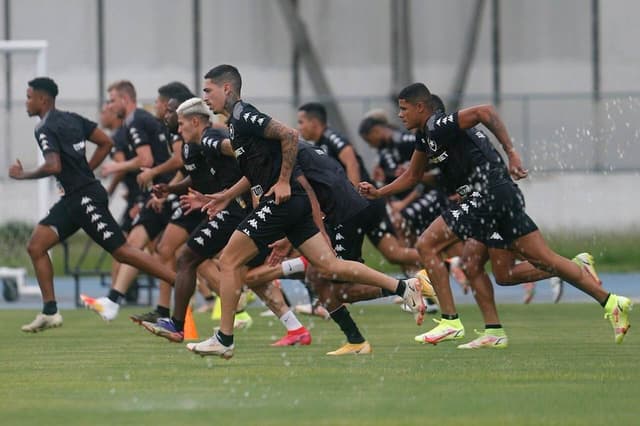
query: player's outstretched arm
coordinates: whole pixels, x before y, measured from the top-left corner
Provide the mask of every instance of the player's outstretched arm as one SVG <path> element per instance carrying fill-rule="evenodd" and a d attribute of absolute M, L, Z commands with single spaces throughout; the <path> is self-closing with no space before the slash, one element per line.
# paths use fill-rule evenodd
<path fill-rule="evenodd" d="M 89 137 L 89 141 L 90 141 L 97 145 L 97 147 L 88 163 L 91 170 L 95 170 L 104 160 L 111 150 L 113 143 L 112 139 L 108 136 L 105 132 L 98 128 L 97 128 L 92 131 Z"/>
<path fill-rule="evenodd" d="M 369 199 L 374 199 L 389 196 L 412 188 L 420 182 L 423 176 L 425 168 L 427 164 L 427 158 L 425 153 L 419 151 L 415 151 L 412 155 L 409 167 L 397 178 L 389 184 L 377 189 L 369 183 L 365 182 L 361 182 L 358 186 L 359 193 L 363 196 Z"/>
<path fill-rule="evenodd" d="M 59 153 L 50 151 L 44 154 L 44 163 L 36 169 L 32 171 L 25 171 L 19 159 L 16 159 L 16 161 L 9 169 L 9 177 L 17 180 L 36 179 L 58 174 L 61 170 L 61 163 Z"/>

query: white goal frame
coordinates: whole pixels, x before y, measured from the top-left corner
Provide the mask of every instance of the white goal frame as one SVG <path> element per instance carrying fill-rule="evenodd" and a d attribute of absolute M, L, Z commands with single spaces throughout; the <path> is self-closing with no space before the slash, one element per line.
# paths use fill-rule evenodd
<path fill-rule="evenodd" d="M 0 40 L 0 53 L 19 53 L 36 54 L 35 76 L 46 76 L 47 72 L 47 59 L 48 41 L 44 40 Z M 39 179 L 37 183 L 38 187 L 38 192 L 37 197 L 38 203 L 37 207 L 38 217 L 41 218 L 46 215 L 49 204 L 49 194 L 51 190 L 50 178 L 45 179 Z M 38 164 L 41 164 L 45 161 L 38 149 Z"/>
<path fill-rule="evenodd" d="M 47 72 L 47 59 L 48 41 L 44 40 L 0 40 L 0 53 L 13 53 L 36 54 L 35 76 L 46 76 Z M 37 210 L 39 218 L 43 218 L 46 214 L 49 207 L 50 194 L 53 189 L 51 183 L 51 178 L 39 179 L 37 183 Z M 24 269 L 8 268 L 0 268 L 0 276 L 16 278 L 19 294 L 28 295 L 39 295 L 40 291 L 38 286 L 29 286 L 25 284 L 24 276 L 26 273 Z M 37 155 L 39 165 L 44 163 L 44 159 L 38 148 Z"/>

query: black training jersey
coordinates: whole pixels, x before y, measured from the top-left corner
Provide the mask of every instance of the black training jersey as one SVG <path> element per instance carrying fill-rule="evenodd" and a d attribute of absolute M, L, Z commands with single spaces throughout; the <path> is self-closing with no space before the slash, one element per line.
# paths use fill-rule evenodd
<path fill-rule="evenodd" d="M 503 160 L 485 133 L 475 127 L 468 129 L 460 129 L 458 122 L 458 113 L 447 114 L 437 112 L 428 119 L 424 129 L 420 130 L 416 136 L 416 150 L 426 153 L 430 164 L 440 169 L 441 183 L 448 193 L 454 193 L 459 188 L 465 185 L 470 185 L 473 189 L 482 191 L 487 188 L 511 181 L 508 171 Z"/>
<path fill-rule="evenodd" d="M 135 157 L 135 152 L 129 143 L 126 135 L 126 131 L 124 127 L 121 127 L 114 131 L 111 137 L 114 143 L 111 153 L 112 158 L 116 152 L 121 152 L 125 156 L 125 160 L 129 160 Z M 142 192 L 136 180 L 136 178 L 139 173 L 138 171 L 129 171 L 124 176 L 122 181 L 127 189 L 127 200 L 130 202 L 136 201 L 142 197 Z"/>
<path fill-rule="evenodd" d="M 341 165 L 322 151 L 305 142 L 299 142 L 295 174 L 301 173 L 306 177 L 316 194 L 322 210 L 326 215 L 325 219 L 327 223 L 334 225 L 343 223 L 367 207 L 369 203 L 358 194 L 347 177 Z"/>
<path fill-rule="evenodd" d="M 349 146 L 352 146 L 360 169 L 360 180 L 363 181 L 372 182 L 361 157 L 349 141 L 349 140 L 332 129 L 326 128 L 320 139 L 314 143 L 315 146 L 320 148 L 327 154 L 341 164 L 339 156 L 343 149 Z"/>
<path fill-rule="evenodd" d="M 125 128 L 129 142 L 132 146 L 134 151 L 139 147 L 146 145 L 150 147 L 153 159 L 153 167 L 166 162 L 170 156 L 168 133 L 165 126 L 159 120 L 146 110 L 138 108 L 125 119 Z M 166 173 L 155 177 L 152 183 L 165 183 L 169 182 L 174 173 Z"/>
<path fill-rule="evenodd" d="M 221 142 L 229 137 L 226 131 L 216 128 L 209 127 L 204 131 L 199 144 L 193 143 L 184 143 L 182 151 L 184 166 L 192 181 L 193 188 L 202 193 L 213 193 L 220 192 L 230 187 L 243 177 L 236 161 L 232 158 L 221 154 L 218 149 Z"/>
<path fill-rule="evenodd" d="M 86 141 L 98 125 L 76 113 L 51 109 L 36 126 L 34 134 L 41 150 L 44 155 L 50 152 L 56 152 L 60 155 L 61 171 L 55 177 L 67 196 L 79 189 L 97 181 L 89 167 L 85 154 Z"/>
<path fill-rule="evenodd" d="M 228 121 L 230 138 L 235 157 L 244 176 L 249 179 L 254 195 L 259 196 L 268 191 L 277 181 L 279 177 L 282 161 L 281 145 L 279 140 L 264 138 L 264 132 L 271 119 L 271 117 L 259 111 L 252 105 L 239 100 L 234 106 L 231 116 Z M 299 187 L 295 183 L 292 176 L 290 183 L 292 192 L 299 191 Z"/>
<path fill-rule="evenodd" d="M 396 171 L 398 167 L 405 163 L 409 162 L 413 153 L 416 140 L 415 134 L 394 130 L 391 139 L 378 148 L 379 160 L 379 165 L 383 170 L 385 177 L 385 184 L 391 183 L 396 177 Z"/>

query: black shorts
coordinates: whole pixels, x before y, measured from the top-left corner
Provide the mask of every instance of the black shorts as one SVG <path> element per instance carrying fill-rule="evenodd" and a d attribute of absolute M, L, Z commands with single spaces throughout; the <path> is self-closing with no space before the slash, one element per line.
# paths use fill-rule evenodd
<path fill-rule="evenodd" d="M 174 194 L 170 194 L 165 202 L 161 211 L 157 212 L 150 207 L 144 206 L 133 220 L 132 227 L 140 225 L 144 226 L 150 240 L 153 241 L 167 226 L 173 214 L 173 212 L 180 208 L 178 198 Z"/>
<path fill-rule="evenodd" d="M 328 230 L 332 241 L 332 244 L 337 256 L 342 259 L 363 262 L 362 255 L 362 247 L 365 235 L 369 239 L 374 246 L 378 246 L 380 242 L 386 234 L 390 234 L 394 235 L 394 228 L 390 220 L 386 210 L 386 204 L 384 200 L 378 199 L 369 202 L 369 206 L 345 222 Z"/>
<path fill-rule="evenodd" d="M 525 205 L 524 198 L 519 188 L 512 182 L 490 188 L 484 193 L 475 192 L 465 198 L 455 207 L 448 210 L 442 215 L 445 222 L 462 241 L 471 238 L 480 241 L 491 248 L 508 248 L 517 239 L 538 229 L 536 225 L 524 210 Z"/>
<path fill-rule="evenodd" d="M 139 202 L 136 200 L 128 200 L 124 211 L 119 222 L 120 227 L 125 233 L 129 233 L 133 225 L 133 218 L 129 215 L 129 211 Z"/>
<path fill-rule="evenodd" d="M 261 253 L 269 250 L 268 245 L 277 240 L 287 237 L 294 247 L 298 247 L 310 238 L 318 233 L 318 229 L 313 221 L 310 202 L 306 194 L 293 193 L 288 201 L 277 205 L 272 197 L 267 198 L 263 197 L 258 205 L 239 225 L 237 229 L 244 233 L 252 239 Z"/>
<path fill-rule="evenodd" d="M 423 194 L 402 210 L 401 214 L 406 223 L 407 235 L 412 234 L 419 235 L 438 217 L 448 208 L 448 201 L 442 192 L 437 190 L 432 190 Z"/>
<path fill-rule="evenodd" d="M 122 231 L 116 222 L 108 208 L 108 196 L 105 189 L 98 182 L 62 198 L 52 207 L 46 217 L 39 222 L 42 225 L 54 228 L 61 242 L 65 240 L 81 228 L 98 244 L 107 251 L 111 253 L 126 243 L 125 238 Z"/>
<path fill-rule="evenodd" d="M 234 201 L 229 204 L 228 208 L 220 212 L 212 219 L 201 223 L 192 233 L 186 245 L 196 253 L 205 258 L 210 258 L 216 255 L 225 247 L 231 236 L 241 222 L 252 210 L 240 206 Z"/>
<path fill-rule="evenodd" d="M 188 234 L 190 234 L 201 226 L 208 219 L 207 214 L 199 210 L 190 212 L 189 214 L 184 214 L 182 208 L 179 207 L 173 211 L 170 223 L 180 227 L 184 229 Z"/>

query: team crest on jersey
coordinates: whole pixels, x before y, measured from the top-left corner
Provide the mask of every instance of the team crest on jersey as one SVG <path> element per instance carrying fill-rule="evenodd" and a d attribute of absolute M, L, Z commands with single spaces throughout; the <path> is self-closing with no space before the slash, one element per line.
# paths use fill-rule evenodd
<path fill-rule="evenodd" d="M 436 142 L 433 139 L 429 138 L 428 137 L 425 141 L 425 138 L 422 138 L 422 142 L 423 144 L 427 144 L 430 150 L 434 152 L 437 151 L 438 147 Z"/>
<path fill-rule="evenodd" d="M 231 140 L 234 140 L 235 133 L 233 124 L 231 122 L 229 125 L 229 135 Z"/>
<path fill-rule="evenodd" d="M 183 153 L 185 158 L 188 158 L 189 154 L 189 144 L 185 143 L 184 145 L 183 143 Z"/>

